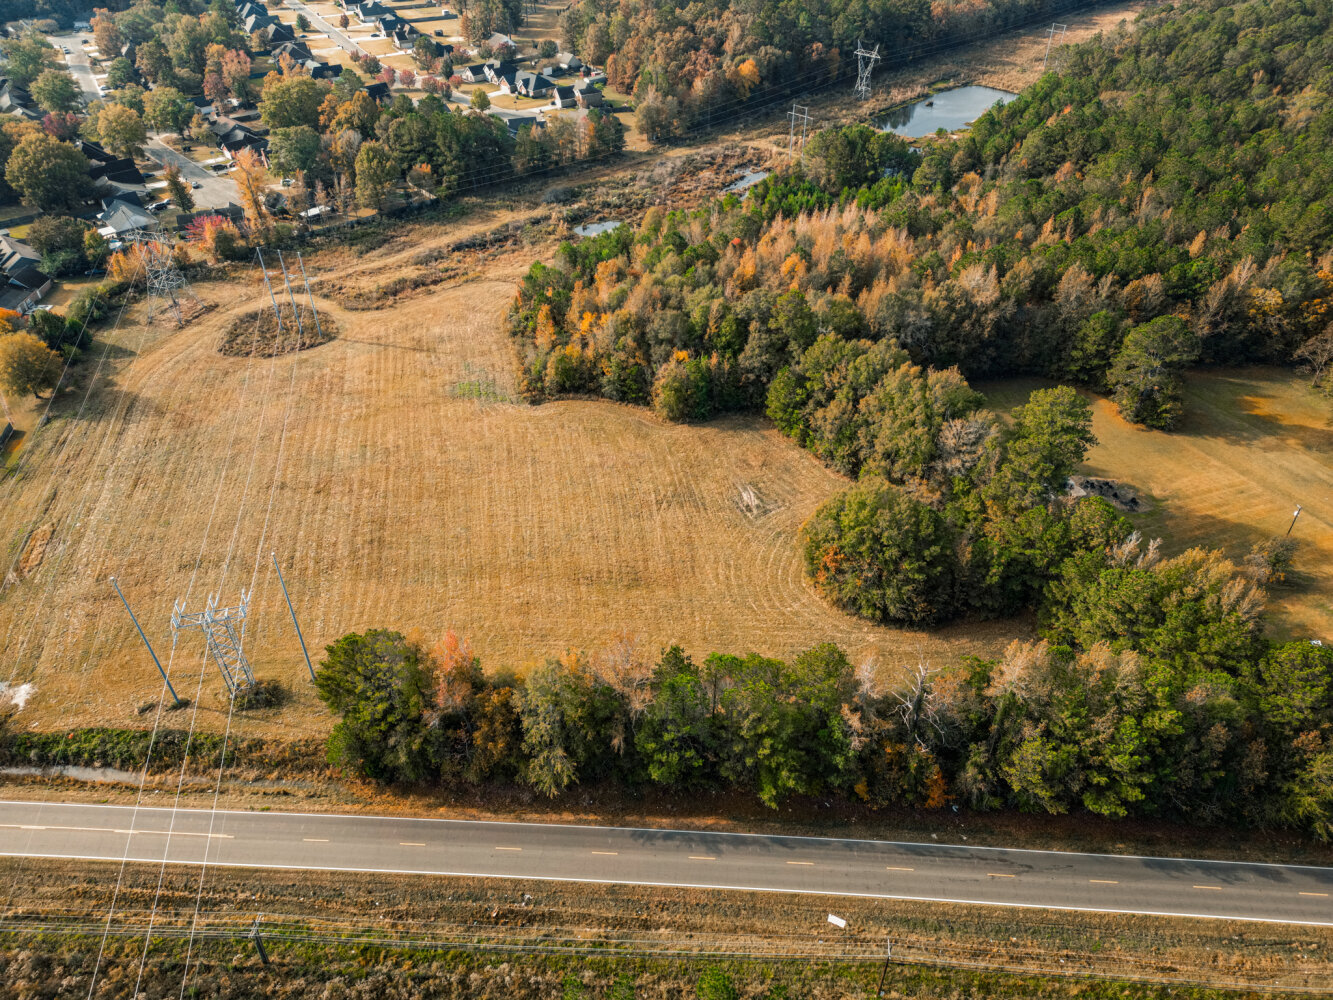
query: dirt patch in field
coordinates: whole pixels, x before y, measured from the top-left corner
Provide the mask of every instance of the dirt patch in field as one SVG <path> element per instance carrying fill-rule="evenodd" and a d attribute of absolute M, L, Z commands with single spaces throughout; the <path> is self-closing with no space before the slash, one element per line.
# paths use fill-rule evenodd
<path fill-rule="evenodd" d="M 217 352 L 230 357 L 256 357 L 267 358 L 309 349 L 329 342 L 337 336 L 337 319 L 327 314 L 318 316 L 307 306 L 299 304 L 295 310 L 290 304 L 282 304 L 275 313 L 271 306 L 262 306 L 234 317 L 223 329 Z"/>
<path fill-rule="evenodd" d="M 18 563 L 17 573 L 20 578 L 27 576 L 39 567 L 41 563 L 54 532 L 54 523 L 45 523 L 33 533 L 23 551 Z"/>

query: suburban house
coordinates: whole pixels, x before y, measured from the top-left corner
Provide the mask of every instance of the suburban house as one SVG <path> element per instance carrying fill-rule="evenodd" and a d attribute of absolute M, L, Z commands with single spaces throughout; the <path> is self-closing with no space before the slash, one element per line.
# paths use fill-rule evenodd
<path fill-rule="evenodd" d="M 568 52 L 557 52 L 555 59 L 556 64 L 563 70 L 572 71 L 580 70 L 583 66 L 582 62 L 575 54 Z"/>
<path fill-rule="evenodd" d="M 117 239 L 134 230 L 149 229 L 158 227 L 158 220 L 151 214 L 145 210 L 137 196 L 132 193 L 125 193 L 103 200 L 104 210 L 97 215 L 100 222 L 98 232 L 109 239 Z"/>
<path fill-rule="evenodd" d="M 531 71 L 521 70 L 515 73 L 512 92 L 529 97 L 544 97 L 549 95 L 555 90 L 555 84 L 547 78 Z"/>
<path fill-rule="evenodd" d="M 252 34 L 263 29 L 268 26 L 277 23 L 276 18 L 266 13 L 255 13 L 243 19 L 242 24 L 247 34 Z"/>
<path fill-rule="evenodd" d="M 499 84 L 502 79 L 512 79 L 518 71 L 518 67 L 513 62 L 501 62 L 497 60 L 492 60 L 483 65 L 486 79 L 492 83 Z"/>
<path fill-rule="evenodd" d="M 28 313 L 52 287 L 52 279 L 40 270 L 40 254 L 29 245 L 8 237 L 0 237 L 0 308 Z"/>
<path fill-rule="evenodd" d="M 343 65 L 336 63 L 324 63 L 312 58 L 301 63 L 313 79 L 332 79 L 340 76 L 343 70 Z"/>
<path fill-rule="evenodd" d="M 580 71 L 581 81 L 591 86 L 605 85 L 609 82 L 605 74 L 597 71 L 585 65 Z"/>
<path fill-rule="evenodd" d="M 553 109 L 565 109 L 575 107 L 576 103 L 575 87 L 571 86 L 556 86 L 554 89 L 551 102 L 549 106 Z"/>
<path fill-rule="evenodd" d="M 387 83 L 380 81 L 365 86 L 365 92 L 374 100 L 378 103 L 382 104 L 390 100 L 391 96 L 390 88 Z"/>
<path fill-rule="evenodd" d="M 0 113 L 13 115 L 31 120 L 38 120 L 43 116 L 28 92 L 9 79 L 0 77 Z"/>
<path fill-rule="evenodd" d="M 599 108 L 604 106 L 603 92 L 585 81 L 574 85 L 575 98 L 579 108 Z"/>
<path fill-rule="evenodd" d="M 260 34 L 270 49 L 284 42 L 296 42 L 295 32 L 289 26 L 275 21 L 266 25 L 260 29 Z"/>
<path fill-rule="evenodd" d="M 229 159 L 242 149 L 253 149 L 262 154 L 267 150 L 267 140 L 256 131 L 236 120 L 225 116 L 219 116 L 209 123 L 209 129 L 216 138 L 219 148 Z"/>
<path fill-rule="evenodd" d="M 534 131 L 545 128 L 546 124 L 544 119 L 533 116 L 513 116 L 503 119 L 511 137 L 516 138 L 523 129 L 530 129 Z"/>
<path fill-rule="evenodd" d="M 108 184 L 131 186 L 141 186 L 145 184 L 145 179 L 132 158 L 118 157 L 108 152 L 98 143 L 85 139 L 78 139 L 74 143 L 90 162 L 89 173 L 93 181 Z"/>
<path fill-rule="evenodd" d="M 300 41 L 290 40 L 275 45 L 271 52 L 272 57 L 275 61 L 280 63 L 282 56 L 286 55 L 293 63 L 302 64 L 313 60 L 313 55 L 306 45 Z"/>
<path fill-rule="evenodd" d="M 457 69 L 454 72 L 465 82 L 471 84 L 486 82 L 490 78 L 487 74 L 488 65 L 484 63 L 481 63 Z"/>
<path fill-rule="evenodd" d="M 492 50 L 498 50 L 507 47 L 512 49 L 516 49 L 516 45 L 510 36 L 498 32 L 493 34 L 486 40 L 486 44 L 490 46 Z"/>

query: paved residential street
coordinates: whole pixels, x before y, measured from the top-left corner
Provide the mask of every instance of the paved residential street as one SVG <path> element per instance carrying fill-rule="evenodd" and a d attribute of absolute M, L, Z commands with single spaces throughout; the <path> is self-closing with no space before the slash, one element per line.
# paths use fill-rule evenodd
<path fill-rule="evenodd" d="M 1120 913 L 1165 914 L 1333 927 L 1333 868 L 983 848 L 965 846 L 598 827 L 290 813 L 186 810 L 29 802 L 0 802 L 0 855 L 162 863 L 305 870 L 384 872 L 803 893 Z"/>
<path fill-rule="evenodd" d="M 314 28 L 325 33 L 336 44 L 348 52 L 361 52 L 360 48 L 352 39 L 299 0 L 284 0 L 284 5 L 307 16 Z"/>
<path fill-rule="evenodd" d="M 235 202 L 237 195 L 235 184 L 227 173 L 215 173 L 195 162 L 185 155 L 167 146 L 158 137 L 152 137 L 145 147 L 145 154 L 161 165 L 176 164 L 180 169 L 182 177 L 187 183 L 198 182 L 201 188 L 191 190 L 197 208 L 220 208 L 231 202 Z M 157 191 L 158 197 L 165 197 L 165 192 Z"/>
<path fill-rule="evenodd" d="M 89 103 L 100 98 L 98 83 L 94 78 L 87 53 L 81 43 L 84 39 L 91 41 L 92 36 L 88 33 L 56 35 L 47 36 L 47 40 L 58 48 L 64 47 L 69 50 L 65 56 L 69 70 L 83 90 L 85 101 Z"/>

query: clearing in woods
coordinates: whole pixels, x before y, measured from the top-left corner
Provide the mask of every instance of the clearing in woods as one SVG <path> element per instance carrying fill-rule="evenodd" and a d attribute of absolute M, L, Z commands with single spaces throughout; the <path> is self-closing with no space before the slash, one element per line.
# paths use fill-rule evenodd
<path fill-rule="evenodd" d="M 337 321 L 336 340 L 272 359 L 223 356 L 218 337 L 235 319 L 268 301 L 257 273 L 195 286 L 200 298 L 220 306 L 182 330 L 140 325 L 141 303 L 111 335 L 110 377 L 97 380 L 82 416 L 74 417 L 82 386 L 59 402 L 53 422 L 33 435 L 23 474 L 2 484 L 7 566 L 19 552 L 19 573 L 0 598 L 0 678 L 37 686 L 21 720 L 51 726 L 144 723 L 135 710 L 157 697 L 162 684 L 107 579 L 115 574 L 184 698 L 199 698 L 201 727 L 224 728 L 227 708 L 198 632 L 184 633 L 172 654 L 168 621 L 176 597 L 197 611 L 214 590 L 225 606 L 255 585 L 245 643 L 258 677 L 277 678 L 295 693 L 285 709 L 251 715 L 246 735 L 323 732 L 332 722 L 315 698 L 268 554 L 276 549 L 313 656 L 343 633 L 375 627 L 420 628 L 430 638 L 455 627 L 490 667 L 524 667 L 570 647 L 594 649 L 628 633 L 647 657 L 676 641 L 697 655 L 717 649 L 787 655 L 821 641 L 836 641 L 859 661 L 872 656 L 888 671 L 924 655 L 937 662 L 998 650 L 1015 629 L 1013 623 L 965 626 L 932 634 L 878 628 L 833 611 L 804 581 L 796 543 L 797 527 L 842 481 L 760 419 L 728 419 L 701 426 L 668 426 L 640 408 L 599 401 L 566 401 L 533 408 L 514 399 L 512 352 L 501 326 L 525 252 L 505 255 L 479 279 L 431 288 L 383 309 L 358 311 L 338 307 L 336 286 L 315 280 L 321 313 Z M 422 227 L 377 251 L 330 250 L 307 257 L 308 271 L 339 282 L 392 280 L 420 253 Z M 99 347 L 80 375 L 89 379 Z"/>
<path fill-rule="evenodd" d="M 1163 537 L 1165 553 L 1174 554 L 1192 546 L 1216 547 L 1239 561 L 1257 541 L 1286 532 L 1298 503 L 1303 509 L 1291 532 L 1298 543 L 1292 571 L 1284 585 L 1272 588 L 1269 607 L 1272 632 L 1283 638 L 1333 640 L 1333 504 L 1333 401 L 1314 393 L 1300 374 L 1277 369 L 1250 368 L 1191 373 L 1186 379 L 1181 426 L 1169 433 L 1137 427 L 1122 419 L 1109 400 L 1093 395 L 1095 445 L 1082 471 L 1091 476 L 1113 479 L 1132 487 L 1152 508 L 1130 518 L 1147 537 Z M 1021 403 L 1031 390 L 1045 384 L 1031 379 L 977 384 L 996 409 L 1005 410 Z"/>

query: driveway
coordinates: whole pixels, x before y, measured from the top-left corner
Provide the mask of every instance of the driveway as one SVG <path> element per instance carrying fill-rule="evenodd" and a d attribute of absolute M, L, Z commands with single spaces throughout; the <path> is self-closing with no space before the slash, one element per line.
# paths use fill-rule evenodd
<path fill-rule="evenodd" d="M 87 40 L 91 42 L 92 36 L 88 33 L 52 35 L 46 37 L 50 43 L 58 48 L 68 48 L 68 52 L 65 56 L 67 67 L 82 89 L 87 103 L 100 99 L 98 84 L 94 78 L 87 53 L 80 42 Z"/>
<path fill-rule="evenodd" d="M 145 146 L 146 155 L 163 166 L 173 164 L 179 167 L 182 177 L 187 183 L 198 182 L 201 188 L 191 191 L 197 208 L 219 208 L 236 201 L 237 195 L 236 186 L 228 174 L 217 174 L 193 161 L 188 157 L 164 144 L 159 137 L 153 136 Z M 154 188 L 154 193 L 160 197 L 166 197 L 164 192 Z"/>
<path fill-rule="evenodd" d="M 348 52 L 364 54 L 358 45 L 349 37 L 310 8 L 298 0 L 283 0 L 286 6 L 306 16 L 313 27 L 324 33 L 336 44 Z"/>

